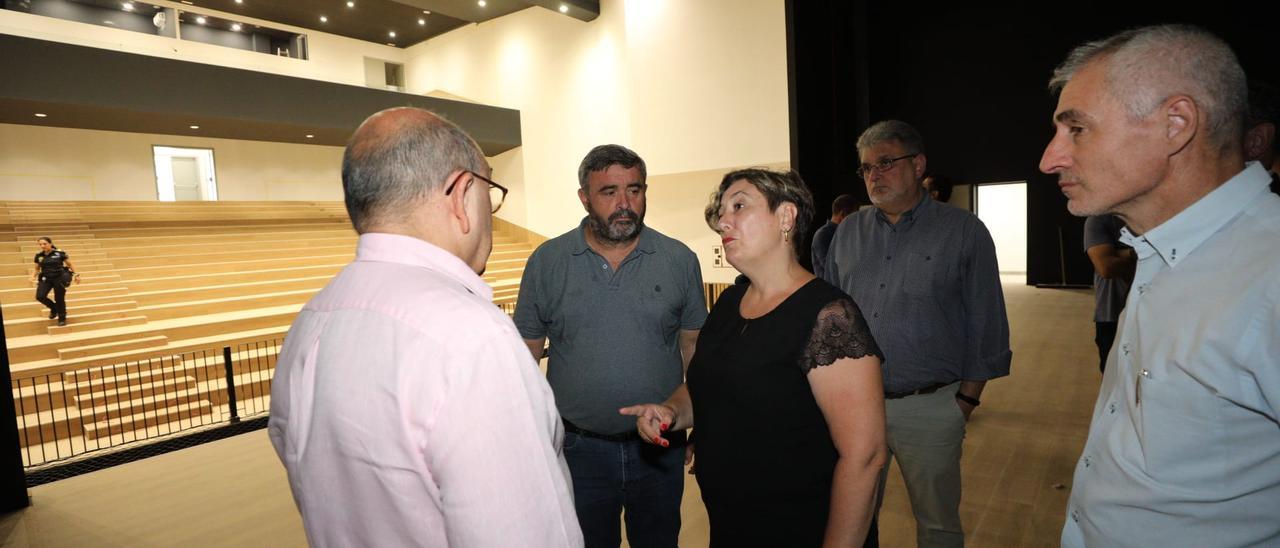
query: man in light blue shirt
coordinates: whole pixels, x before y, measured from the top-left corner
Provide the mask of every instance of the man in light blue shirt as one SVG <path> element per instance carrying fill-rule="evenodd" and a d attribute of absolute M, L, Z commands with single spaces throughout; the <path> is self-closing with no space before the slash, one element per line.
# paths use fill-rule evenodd
<path fill-rule="evenodd" d="M 1055 72 L 1050 87 L 1061 92 L 1054 118 L 1056 132 L 1041 161 L 1040 170 L 1057 176 L 1073 215 L 1117 214 L 1126 224 L 1122 239 L 1138 256 L 1137 270 L 1096 404 L 1087 443 L 1077 465 L 1061 541 L 1063 546 L 1147 546 L 1280 546 L 1280 220 L 1280 198 L 1268 192 L 1269 175 L 1256 162 L 1242 163 L 1241 140 L 1246 103 L 1245 76 L 1230 48 L 1218 38 L 1193 26 L 1159 26 L 1133 30 L 1076 48 Z"/>

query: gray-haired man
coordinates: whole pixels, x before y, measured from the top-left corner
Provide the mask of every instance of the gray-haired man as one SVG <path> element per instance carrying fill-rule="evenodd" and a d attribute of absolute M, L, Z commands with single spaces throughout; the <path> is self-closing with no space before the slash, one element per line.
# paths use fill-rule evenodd
<path fill-rule="evenodd" d="M 922 140 L 913 126 L 891 119 L 871 126 L 860 137 L 856 145 L 862 163 L 859 170 L 873 205 L 850 216 L 840 225 L 831 247 L 825 279 L 849 293 L 861 308 L 874 336 L 884 352 L 883 374 L 886 403 L 886 431 L 890 454 L 900 465 L 917 524 L 918 546 L 963 546 L 964 538 L 959 512 L 961 492 L 960 461 L 966 421 L 977 405 L 986 381 L 1008 374 L 1011 361 L 1008 325 L 993 242 L 985 226 L 972 213 L 931 200 L 921 183 L 927 165 Z"/>

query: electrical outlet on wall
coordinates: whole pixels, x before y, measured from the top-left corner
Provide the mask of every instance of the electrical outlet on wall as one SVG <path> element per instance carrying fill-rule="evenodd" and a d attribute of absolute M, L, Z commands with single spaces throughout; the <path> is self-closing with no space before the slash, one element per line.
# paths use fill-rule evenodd
<path fill-rule="evenodd" d="M 718 268 L 732 268 L 730 264 L 726 260 L 724 256 L 723 246 L 717 245 L 713 247 L 713 267 Z"/>

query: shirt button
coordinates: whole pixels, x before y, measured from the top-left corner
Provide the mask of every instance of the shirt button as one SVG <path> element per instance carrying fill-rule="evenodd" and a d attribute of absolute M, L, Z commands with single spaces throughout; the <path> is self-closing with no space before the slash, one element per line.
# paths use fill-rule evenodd
<path fill-rule="evenodd" d="M 1109 412 L 1114 415 L 1117 411 L 1117 406 L 1114 402 L 1109 404 Z"/>
<path fill-rule="evenodd" d="M 891 256 L 886 256 L 886 260 L 891 260 Z"/>
<path fill-rule="evenodd" d="M 1089 456 L 1085 456 L 1084 458 L 1083 456 L 1083 463 L 1086 469 L 1091 467 L 1091 459 Z"/>
<path fill-rule="evenodd" d="M 1071 517 L 1074 522 L 1078 523 L 1079 521 L 1079 515 L 1077 510 L 1073 509 L 1072 509 L 1071 513 Z"/>
<path fill-rule="evenodd" d="M 1144 295 L 1147 289 L 1147 286 L 1148 285 L 1144 284 L 1139 286 L 1139 291 L 1140 295 Z"/>
<path fill-rule="evenodd" d="M 878 312 L 876 312 L 872 314 L 874 318 L 878 318 L 879 316 Z"/>
<path fill-rule="evenodd" d="M 1149 370 L 1145 369 L 1143 369 L 1140 374 L 1144 377 L 1146 378 L 1150 378 L 1150 374 Z"/>
<path fill-rule="evenodd" d="M 606 264 L 602 264 L 601 267 L 602 269 L 607 270 L 608 266 Z"/>
<path fill-rule="evenodd" d="M 882 289 L 883 289 L 887 286 L 885 285 L 887 284 L 881 283 L 879 287 Z"/>
<path fill-rule="evenodd" d="M 1124 343 L 1122 346 L 1122 350 L 1124 354 L 1126 356 L 1130 354 L 1130 347 L 1129 343 Z"/>

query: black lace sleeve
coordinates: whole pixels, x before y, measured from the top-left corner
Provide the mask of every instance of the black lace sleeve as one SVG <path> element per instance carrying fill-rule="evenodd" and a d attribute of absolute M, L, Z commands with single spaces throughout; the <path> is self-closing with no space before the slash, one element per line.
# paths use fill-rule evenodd
<path fill-rule="evenodd" d="M 821 309 L 802 355 L 799 365 L 806 373 L 816 367 L 829 365 L 842 358 L 861 358 L 869 355 L 873 355 L 883 360 L 883 356 L 856 304 L 847 298 L 841 298 L 831 302 Z"/>

